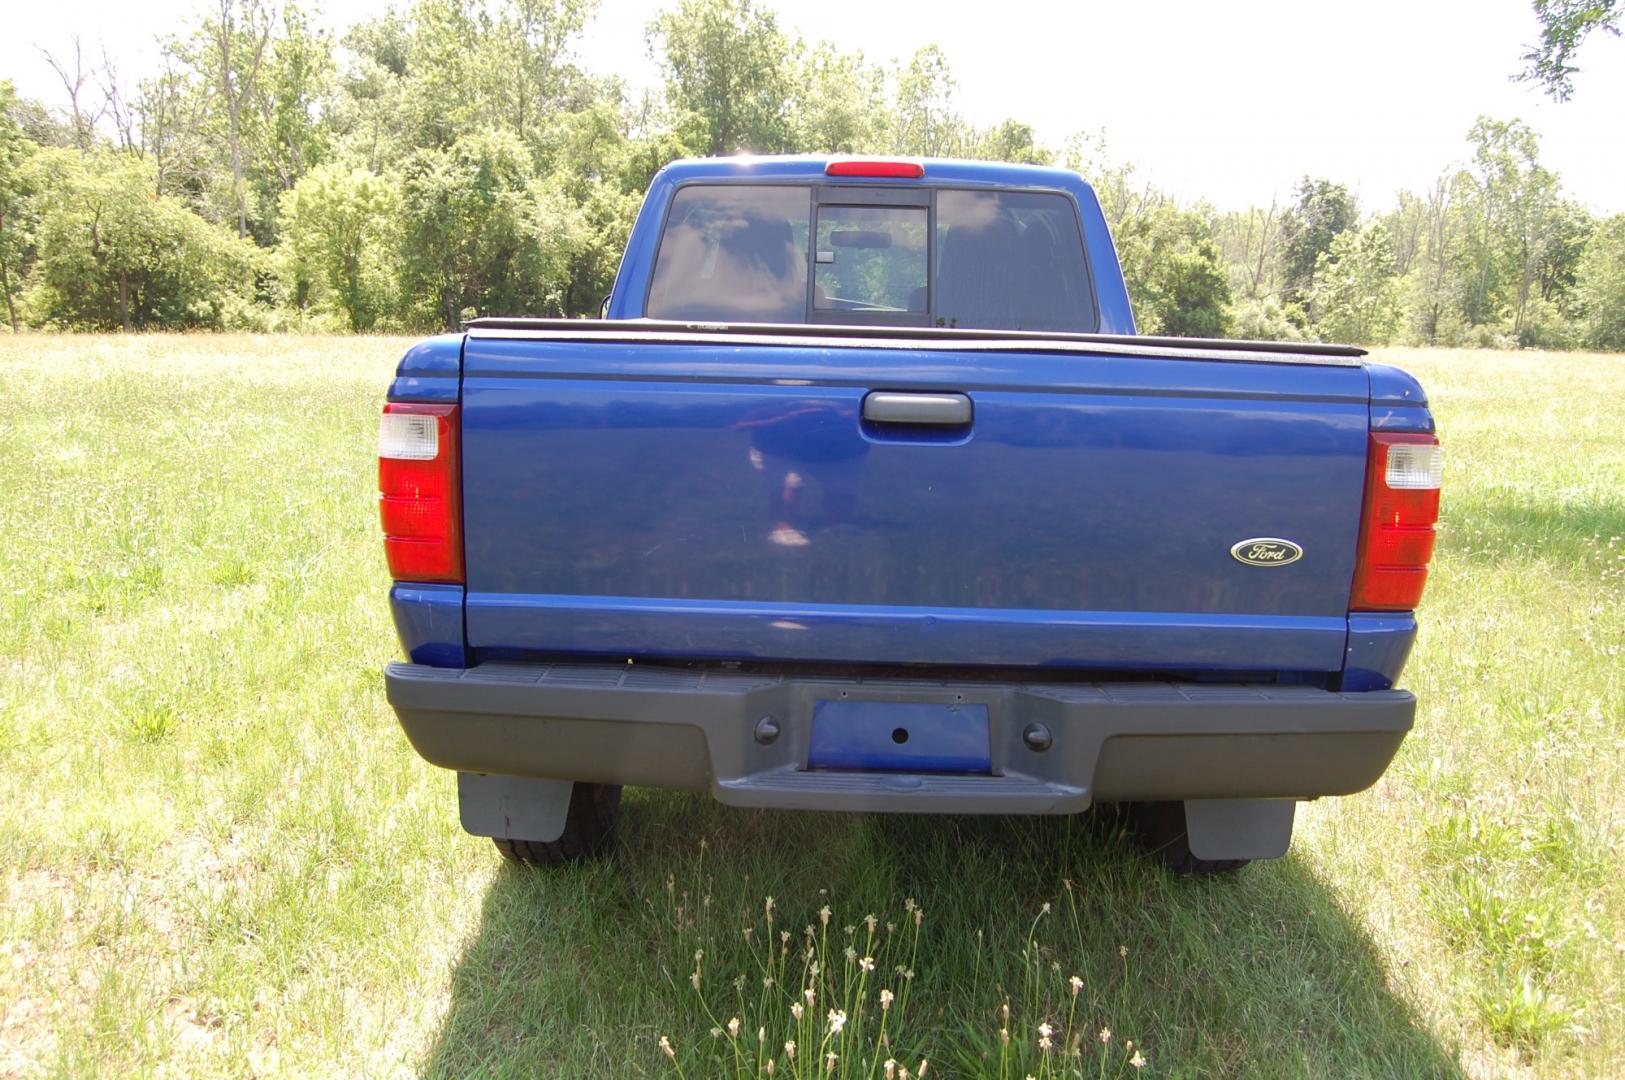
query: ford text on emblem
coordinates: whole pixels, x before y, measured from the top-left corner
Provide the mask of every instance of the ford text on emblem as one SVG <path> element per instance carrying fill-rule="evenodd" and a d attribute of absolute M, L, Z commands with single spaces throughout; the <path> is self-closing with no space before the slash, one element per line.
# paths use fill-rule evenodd
<path fill-rule="evenodd" d="M 1300 559 L 1303 553 L 1302 548 L 1290 540 L 1263 537 L 1244 540 L 1237 543 L 1230 548 L 1233 558 L 1247 565 L 1265 567 L 1288 565 Z"/>

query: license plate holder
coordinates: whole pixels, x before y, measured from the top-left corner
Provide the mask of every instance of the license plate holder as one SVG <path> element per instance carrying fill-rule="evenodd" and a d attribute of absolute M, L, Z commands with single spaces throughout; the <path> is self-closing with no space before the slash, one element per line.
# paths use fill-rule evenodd
<path fill-rule="evenodd" d="M 980 703 L 942 703 L 833 699 L 814 702 L 808 760 L 808 769 L 887 772 L 991 774 L 988 705 Z"/>

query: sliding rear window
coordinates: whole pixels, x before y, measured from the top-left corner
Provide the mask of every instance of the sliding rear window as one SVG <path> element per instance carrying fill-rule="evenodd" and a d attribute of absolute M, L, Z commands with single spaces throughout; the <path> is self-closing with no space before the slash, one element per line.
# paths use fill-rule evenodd
<path fill-rule="evenodd" d="M 959 328 L 1089 332 L 1096 328 L 1095 308 L 1075 207 L 1065 195 L 1041 192 L 914 189 L 914 196 L 896 188 L 718 185 L 688 185 L 675 193 L 658 253 L 646 310 L 647 317 L 688 321 L 940 326 Z"/>

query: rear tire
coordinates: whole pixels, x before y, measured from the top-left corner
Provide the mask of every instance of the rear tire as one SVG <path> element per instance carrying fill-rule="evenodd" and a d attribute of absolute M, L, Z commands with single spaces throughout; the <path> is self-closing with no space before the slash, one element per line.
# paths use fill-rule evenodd
<path fill-rule="evenodd" d="M 1158 857 L 1171 872 L 1183 875 L 1208 875 L 1234 872 L 1249 863 L 1249 859 L 1202 859 L 1192 854 L 1189 845 L 1183 801 L 1133 803 L 1128 809 L 1128 820 L 1135 834 L 1148 851 Z"/>
<path fill-rule="evenodd" d="M 553 867 L 577 863 L 599 855 L 608 849 L 613 838 L 622 786 L 576 782 L 573 787 L 563 833 L 556 840 L 548 842 L 506 838 L 493 838 L 493 842 L 504 859 L 525 865 Z"/>

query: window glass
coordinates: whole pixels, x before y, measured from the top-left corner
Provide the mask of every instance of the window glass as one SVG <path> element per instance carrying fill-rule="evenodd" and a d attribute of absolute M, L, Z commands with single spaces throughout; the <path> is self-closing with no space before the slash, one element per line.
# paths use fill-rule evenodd
<path fill-rule="evenodd" d="M 1092 332 L 1096 326 L 1093 301 L 1076 214 L 1069 198 L 1049 193 L 943 190 L 937 195 L 936 325 L 965 328 Z"/>
<path fill-rule="evenodd" d="M 814 310 L 823 311 L 922 313 L 927 312 L 927 211 L 924 207 L 850 206 L 827 205 L 819 207 L 815 264 Z"/>
<path fill-rule="evenodd" d="M 810 188 L 790 186 L 698 185 L 680 188 L 674 197 L 658 252 L 646 314 L 650 318 L 745 322 L 805 322 L 806 312 L 807 243 L 811 201 Z"/>

